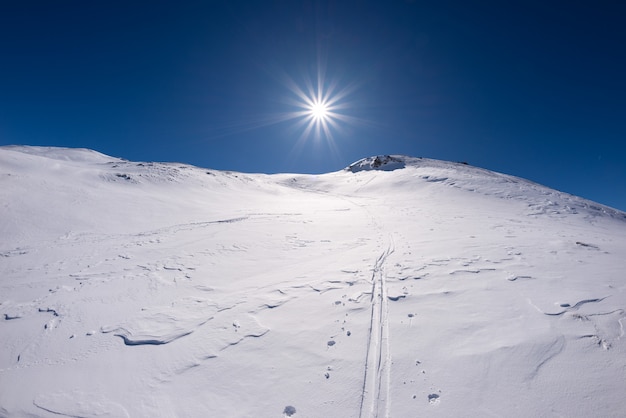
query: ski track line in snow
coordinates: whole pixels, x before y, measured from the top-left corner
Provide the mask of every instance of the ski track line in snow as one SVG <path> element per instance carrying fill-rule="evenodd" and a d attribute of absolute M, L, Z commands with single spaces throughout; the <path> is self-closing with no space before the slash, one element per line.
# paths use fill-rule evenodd
<path fill-rule="evenodd" d="M 390 369 L 391 363 L 389 340 L 388 309 L 387 293 L 384 269 L 384 264 L 387 258 L 394 250 L 392 244 L 380 255 L 375 264 L 372 276 L 371 311 L 371 317 L 366 360 L 359 418 L 389 416 Z"/>

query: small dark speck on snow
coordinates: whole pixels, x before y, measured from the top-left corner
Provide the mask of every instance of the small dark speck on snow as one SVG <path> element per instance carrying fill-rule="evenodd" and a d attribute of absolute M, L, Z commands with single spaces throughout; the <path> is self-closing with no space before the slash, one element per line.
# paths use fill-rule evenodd
<path fill-rule="evenodd" d="M 599 249 L 598 246 L 591 244 L 583 242 L 578 241 L 577 240 L 576 245 L 582 246 L 580 247 L 585 247 L 595 249 Z"/>

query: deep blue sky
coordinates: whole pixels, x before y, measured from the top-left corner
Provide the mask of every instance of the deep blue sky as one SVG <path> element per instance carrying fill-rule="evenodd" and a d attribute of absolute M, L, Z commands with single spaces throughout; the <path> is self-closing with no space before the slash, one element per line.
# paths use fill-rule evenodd
<path fill-rule="evenodd" d="M 583 2 L 559 1 L 342 1 L 51 1 L 7 0 L 0 2 L 0 143 L 84 147 L 131 160 L 179 161 L 209 168 L 250 172 L 295 172 L 318 173 L 337 170 L 360 158 L 377 154 L 402 154 L 457 161 L 519 176 L 626 211 L 626 3 L 615 1 Z M 342 113 L 356 119 L 332 129 L 332 138 L 312 136 L 300 139 L 304 128 L 292 121 L 269 123 L 297 109 L 289 102 L 297 97 L 287 88 L 289 78 L 303 89 L 307 79 L 316 80 L 318 69 L 325 69 L 325 87 L 336 82 L 337 90 L 348 89 Z"/>

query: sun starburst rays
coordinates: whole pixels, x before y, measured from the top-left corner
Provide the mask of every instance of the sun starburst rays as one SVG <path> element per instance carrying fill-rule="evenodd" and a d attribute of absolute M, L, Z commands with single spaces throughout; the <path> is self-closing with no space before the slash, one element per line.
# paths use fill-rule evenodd
<path fill-rule="evenodd" d="M 307 142 L 317 147 L 323 143 L 328 147 L 333 154 L 339 155 L 339 148 L 334 136 L 347 133 L 347 125 L 361 125 L 367 121 L 351 115 L 360 105 L 352 99 L 351 95 L 357 90 L 359 84 L 353 80 L 347 83 L 341 82 L 334 78 L 327 79 L 322 65 L 318 65 L 315 77 L 310 77 L 305 74 L 297 80 L 281 69 L 274 68 L 274 77 L 285 89 L 284 93 L 278 96 L 278 101 L 281 105 L 281 110 L 235 123 L 214 130 L 212 138 L 232 135 L 280 124 L 286 124 L 293 137 L 293 146 L 291 153 L 300 154 Z"/>
<path fill-rule="evenodd" d="M 303 129 L 298 142 L 302 142 L 313 135 L 316 141 L 324 137 L 330 146 L 334 147 L 333 131 L 340 131 L 340 122 L 353 122 L 357 120 L 340 112 L 350 106 L 344 102 L 345 97 L 350 94 L 353 89 L 351 85 L 338 91 L 338 84 L 333 81 L 326 83 L 322 72 L 319 72 L 315 86 L 310 79 L 306 79 L 302 89 L 296 82 L 289 78 L 286 85 L 294 95 L 288 102 L 299 110 L 288 113 L 291 119 L 297 119 L 295 126 L 299 129 Z"/>

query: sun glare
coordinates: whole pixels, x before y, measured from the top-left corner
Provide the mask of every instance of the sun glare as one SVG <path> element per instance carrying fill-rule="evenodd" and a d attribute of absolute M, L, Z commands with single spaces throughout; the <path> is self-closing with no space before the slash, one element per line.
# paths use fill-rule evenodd
<path fill-rule="evenodd" d="M 314 79 L 304 77 L 303 83 L 297 83 L 290 77 L 285 77 L 285 84 L 294 96 L 286 102 L 298 109 L 285 114 L 285 120 L 296 119 L 296 128 L 302 128 L 301 134 L 298 143 L 302 143 L 312 136 L 315 140 L 325 139 L 328 144 L 334 147 L 334 141 L 333 132 L 341 131 L 341 123 L 357 123 L 361 120 L 344 113 L 350 109 L 351 104 L 345 100 L 357 86 L 353 83 L 349 83 L 341 89 L 337 80 L 326 80 L 324 68 L 318 68 L 318 73 Z"/>
<path fill-rule="evenodd" d="M 318 144 L 324 141 L 334 155 L 338 153 L 335 135 L 341 135 L 347 132 L 344 125 L 356 125 L 368 123 L 363 119 L 352 115 L 360 104 L 352 98 L 352 94 L 359 88 L 360 83 L 356 80 L 341 80 L 327 77 L 324 63 L 319 63 L 313 77 L 305 72 L 296 78 L 280 69 L 275 69 L 278 80 L 291 94 L 278 98 L 285 106 L 283 111 L 269 118 L 258 121 L 253 121 L 248 129 L 254 129 L 279 123 L 289 123 L 294 142 L 292 152 L 299 153 L 303 148 L 306 142 L 313 141 Z"/>
<path fill-rule="evenodd" d="M 310 113 L 313 118 L 314 119 L 318 121 L 323 121 L 327 118 L 328 114 L 328 109 L 326 103 L 322 101 L 315 101 L 310 107 Z"/>
<path fill-rule="evenodd" d="M 305 74 L 297 81 L 285 72 L 278 71 L 278 80 L 292 93 L 279 100 L 289 107 L 271 116 L 251 120 L 224 128 L 221 133 L 217 132 L 216 136 L 224 136 L 285 122 L 292 122 L 293 133 L 299 133 L 294 147 L 299 148 L 310 139 L 317 141 L 324 140 L 332 149 L 336 148 L 334 134 L 343 132 L 342 125 L 347 124 L 356 125 L 366 123 L 366 120 L 350 115 L 356 102 L 352 100 L 347 100 L 358 87 L 358 83 L 354 81 L 344 83 L 337 80 L 326 80 L 324 67 L 319 64 L 316 77 L 311 77 Z"/>

